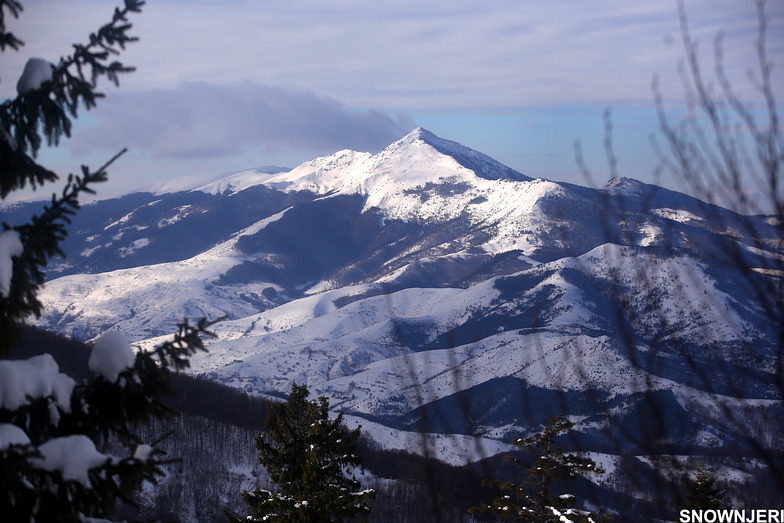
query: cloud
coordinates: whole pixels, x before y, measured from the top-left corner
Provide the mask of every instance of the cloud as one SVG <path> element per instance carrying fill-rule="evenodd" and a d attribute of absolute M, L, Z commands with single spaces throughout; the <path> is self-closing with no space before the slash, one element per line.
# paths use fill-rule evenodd
<path fill-rule="evenodd" d="M 545 2 L 510 0 L 415 1 L 305 0 L 294 2 L 160 0 L 146 3 L 142 14 L 133 17 L 133 33 L 141 38 L 122 54 L 122 60 L 138 69 L 122 79 L 122 89 L 176 88 L 183 81 L 204 81 L 216 84 L 237 84 L 246 80 L 262 85 L 274 84 L 333 97 L 353 107 L 407 108 L 411 109 L 502 106 L 609 104 L 651 100 L 651 75 L 661 73 L 662 86 L 675 97 L 683 96 L 676 64 L 682 56 L 676 3 L 659 0 L 553 0 Z M 11 93 L 30 51 L 53 62 L 75 42 L 82 42 L 110 13 L 105 0 L 73 0 L 69 2 L 29 0 L 22 17 L 8 26 L 30 43 L 24 53 L 6 53 L 0 63 L 0 95 Z M 756 64 L 752 42 L 756 35 L 756 15 L 753 1 L 686 0 L 686 7 L 694 36 L 701 40 L 706 71 L 712 71 L 712 40 L 718 30 L 726 30 L 726 69 L 731 76 L 745 79 L 747 68 Z M 784 2 L 768 2 L 766 7 L 772 22 L 768 34 L 770 60 L 780 64 L 784 46 Z M 784 77 L 784 67 L 775 67 L 772 72 L 779 83 Z"/>
<path fill-rule="evenodd" d="M 238 153 L 248 146 L 268 151 L 291 150 L 335 150 L 347 148 L 365 151 L 378 150 L 404 135 L 411 127 L 404 117 L 395 119 L 384 113 L 373 110 L 355 110 L 333 99 L 318 96 L 314 93 L 260 85 L 248 82 L 229 86 L 200 82 L 187 82 L 174 88 L 111 92 L 95 112 L 98 124 L 80 128 L 74 136 L 73 153 L 80 154 L 126 147 L 145 151 L 154 157 L 183 159 L 220 157 Z"/>

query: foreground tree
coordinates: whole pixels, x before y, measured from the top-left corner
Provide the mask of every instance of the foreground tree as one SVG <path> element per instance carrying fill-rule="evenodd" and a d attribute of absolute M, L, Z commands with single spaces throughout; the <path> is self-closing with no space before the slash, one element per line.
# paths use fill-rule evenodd
<path fill-rule="evenodd" d="M 361 458 L 354 453 L 361 428 L 350 431 L 344 426 L 342 413 L 333 420 L 329 420 L 329 402 L 323 395 L 317 402 L 308 400 L 308 388 L 294 383 L 286 403 L 269 403 L 266 426 L 270 434 L 259 434 L 255 441 L 261 464 L 265 466 L 271 478 L 278 486 L 278 492 L 274 493 L 257 487 L 254 491 L 243 493 L 243 498 L 250 508 L 252 516 L 241 518 L 227 510 L 227 518 L 232 522 L 247 521 L 330 522 L 370 513 L 367 503 L 375 497 L 375 491 L 371 489 L 362 490 L 361 485 L 352 471 L 361 464 Z"/>
<path fill-rule="evenodd" d="M 716 477 L 711 470 L 703 464 L 691 475 L 687 476 L 685 482 L 685 504 L 683 508 L 688 509 L 702 510 L 715 509 L 722 509 L 726 508 L 723 503 L 725 492 L 716 486 Z"/>
<path fill-rule="evenodd" d="M 154 482 L 159 470 L 161 452 L 140 440 L 133 431 L 137 424 L 174 413 L 161 399 L 170 389 L 170 373 L 188 366 L 188 357 L 204 347 L 200 335 L 209 335 L 209 323 L 204 319 L 195 326 L 183 321 L 173 339 L 153 350 L 134 353 L 123 335 L 114 330 L 96 340 L 88 364 L 93 376 L 80 382 L 61 372 L 50 353 L 19 361 L 0 360 L 0 512 L 8 521 L 83 521 L 87 517 L 107 517 L 119 500 L 129 503 L 144 481 Z M 126 0 L 123 9 L 115 9 L 111 21 L 92 34 L 87 45 L 74 45 L 74 54 L 61 59 L 57 66 L 37 57 L 29 60 L 17 85 L 18 97 L 0 103 L 0 196 L 4 198 L 29 184 L 34 188 L 59 179 L 57 175 L 34 160 L 44 138 L 51 146 L 70 134 L 71 122 L 81 104 L 90 109 L 102 95 L 95 91 L 97 79 L 104 77 L 117 84 L 119 74 L 134 70 L 111 58 L 136 38 L 129 36 L 128 14 L 139 12 L 144 1 Z M 0 357 L 5 357 L 19 340 L 18 322 L 30 315 L 39 315 L 42 305 L 36 297 L 49 258 L 62 253 L 58 246 L 65 237 L 69 217 L 79 209 L 79 195 L 93 192 L 92 185 L 106 179 L 106 169 L 116 157 L 94 172 L 84 165 L 80 176 L 70 175 L 60 196 L 53 195 L 50 203 L 27 224 L 4 224 L 0 237 Z M 19 49 L 24 43 L 5 28 L 5 15 L 20 16 L 23 7 L 17 0 L 0 0 L 0 50 Z M 110 439 L 120 442 L 127 449 L 124 456 L 109 455 L 99 450 Z"/>
<path fill-rule="evenodd" d="M 549 421 L 543 430 L 525 439 L 516 439 L 513 444 L 527 453 L 537 457 L 530 463 L 509 455 L 504 459 L 529 472 L 521 484 L 511 481 L 485 480 L 482 485 L 488 485 L 509 493 L 493 500 L 492 504 L 473 507 L 469 511 L 473 513 L 494 515 L 503 521 L 522 521 L 532 523 L 554 523 L 567 520 L 582 522 L 596 521 L 596 516 L 590 512 L 574 508 L 577 500 L 574 495 L 567 493 L 558 494 L 557 488 L 562 480 L 574 482 L 578 475 L 583 476 L 587 474 L 603 474 L 605 471 L 589 458 L 567 453 L 554 441 L 557 437 L 571 430 L 573 424 L 563 416 L 559 416 Z"/>

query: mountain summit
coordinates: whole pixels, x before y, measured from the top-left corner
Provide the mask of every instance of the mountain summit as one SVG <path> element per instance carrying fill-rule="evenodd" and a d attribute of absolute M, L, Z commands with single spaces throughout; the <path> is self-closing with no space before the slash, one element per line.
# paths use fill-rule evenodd
<path fill-rule="evenodd" d="M 388 149 L 414 147 L 423 143 L 430 146 L 442 154 L 451 157 L 465 168 L 474 172 L 476 176 L 490 180 L 507 179 L 518 181 L 530 181 L 531 179 L 487 156 L 481 153 L 455 142 L 441 138 L 427 130 L 420 127 L 415 129 L 401 140 L 391 145 Z"/>
<path fill-rule="evenodd" d="M 319 194 L 360 194 L 369 196 L 365 209 L 375 206 L 393 213 L 400 208 L 402 201 L 423 189 L 437 185 L 449 184 L 456 186 L 482 185 L 481 180 L 531 181 L 530 179 L 490 158 L 457 143 L 442 139 L 421 128 L 417 128 L 376 155 L 346 150 L 307 162 L 288 172 L 278 174 L 258 181 L 269 187 L 284 191 L 310 191 Z M 409 209 L 413 204 L 409 201 L 402 206 Z"/>

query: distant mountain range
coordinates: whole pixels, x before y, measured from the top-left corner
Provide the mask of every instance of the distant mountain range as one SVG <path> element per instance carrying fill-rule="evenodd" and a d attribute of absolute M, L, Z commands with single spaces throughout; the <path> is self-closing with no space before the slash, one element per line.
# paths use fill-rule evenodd
<path fill-rule="evenodd" d="M 768 296 L 779 288 L 784 251 L 774 217 L 741 216 L 679 193 L 629 179 L 612 179 L 604 188 L 589 188 L 527 177 L 480 153 L 419 128 L 376 155 L 345 150 L 289 169 L 253 169 L 201 186 L 158 187 L 85 206 L 76 217 L 64 246 L 68 257 L 51 265 L 47 284 L 40 297 L 46 309 L 38 324 L 87 340 L 114 326 L 142 345 L 156 342 L 184 317 L 225 317 L 207 354 L 194 358 L 191 372 L 254 393 L 281 397 L 295 380 L 366 426 L 379 446 L 415 445 L 400 435 L 417 432 L 481 437 L 479 446 L 456 444 L 442 448 L 446 460 L 473 460 L 509 449 L 504 443 L 539 429 L 550 418 L 565 411 L 575 424 L 577 443 L 612 468 L 626 455 L 778 452 L 784 450 L 780 327 L 771 317 Z M 33 203 L 7 208 L 4 219 L 12 224 L 32 212 Z"/>

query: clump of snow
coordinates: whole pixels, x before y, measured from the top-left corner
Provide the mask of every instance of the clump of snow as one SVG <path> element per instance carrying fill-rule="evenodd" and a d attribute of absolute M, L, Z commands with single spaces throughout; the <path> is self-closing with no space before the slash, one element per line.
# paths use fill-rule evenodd
<path fill-rule="evenodd" d="M 150 445 L 144 444 L 139 444 L 136 448 L 133 457 L 135 459 L 144 461 L 148 460 L 151 454 L 153 449 Z"/>
<path fill-rule="evenodd" d="M 52 80 L 53 66 L 46 60 L 39 58 L 30 58 L 27 62 L 20 78 L 17 84 L 17 90 L 18 94 L 22 95 L 34 90 L 40 89 L 43 83 Z"/>
<path fill-rule="evenodd" d="M 26 403 L 31 399 L 53 396 L 62 409 L 66 412 L 70 412 L 70 398 L 76 382 L 65 374 L 59 372 L 59 368 L 53 357 L 49 354 L 44 354 L 25 360 L 12 360 L 0 361 L 0 407 L 14 410 Z"/>
<path fill-rule="evenodd" d="M 127 339 L 120 331 L 114 330 L 105 333 L 95 341 L 88 363 L 89 369 L 95 373 L 102 376 L 111 382 L 115 382 L 121 372 L 133 366 L 134 362 L 134 356 Z"/>
<path fill-rule="evenodd" d="M 13 264 L 12 257 L 21 255 L 24 248 L 17 232 L 13 230 L 6 230 L 0 234 L 0 297 L 8 296 L 9 292 L 13 269 Z"/>
<path fill-rule="evenodd" d="M 92 468 L 99 467 L 111 461 L 111 457 L 98 452 L 92 440 L 84 435 L 71 435 L 52 439 L 39 446 L 38 450 L 43 457 L 35 460 L 37 467 L 50 471 L 60 471 L 64 479 L 77 481 L 88 487 L 90 486 L 88 470 Z"/>
<path fill-rule="evenodd" d="M 12 424 L 4 423 L 0 425 L 0 450 L 5 450 L 11 445 L 23 445 L 30 444 L 30 441 L 26 433 L 20 428 Z"/>

